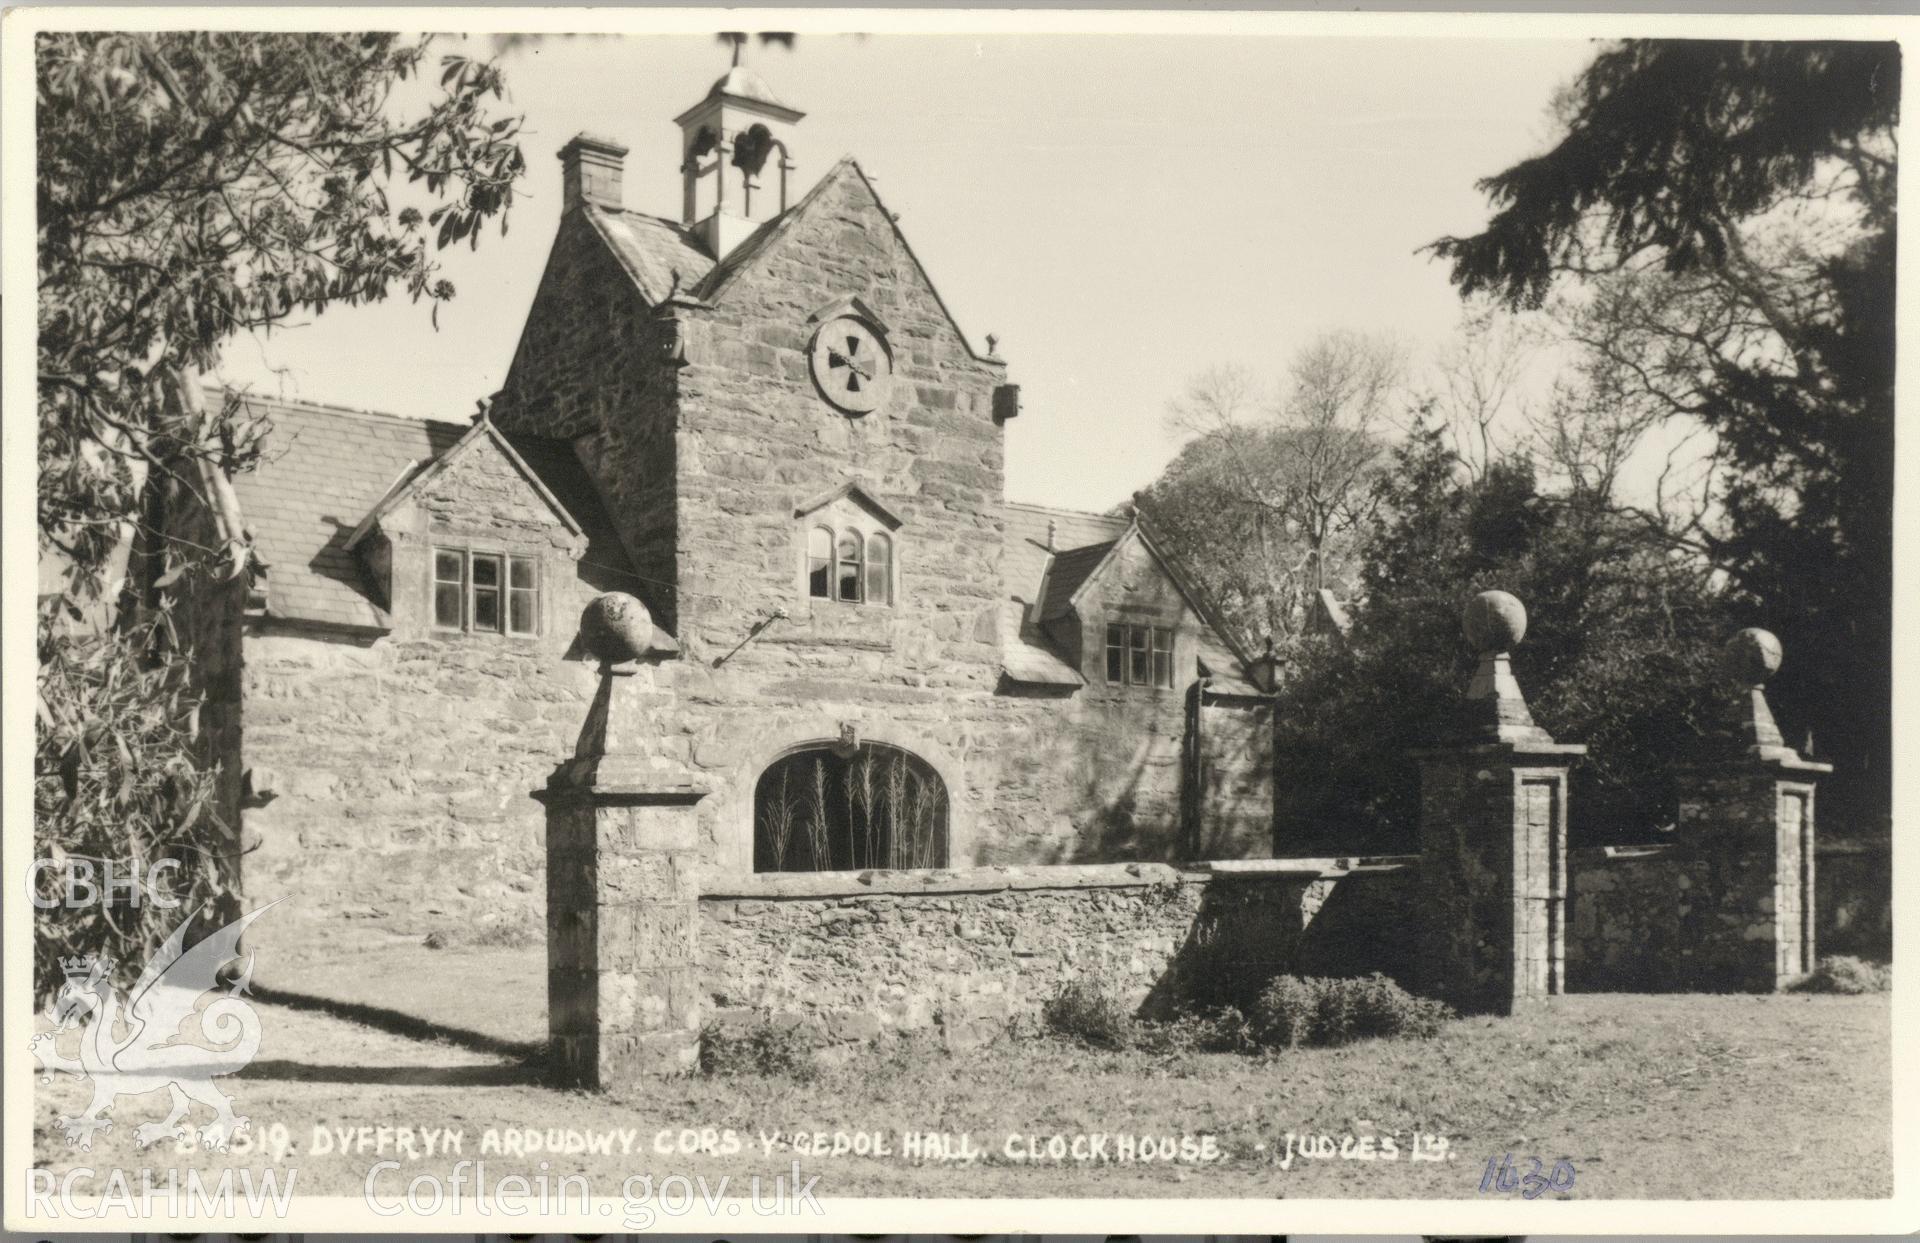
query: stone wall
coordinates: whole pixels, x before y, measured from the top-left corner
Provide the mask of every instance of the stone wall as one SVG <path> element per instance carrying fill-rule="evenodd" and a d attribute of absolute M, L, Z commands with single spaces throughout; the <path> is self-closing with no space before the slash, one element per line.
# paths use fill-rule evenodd
<path fill-rule="evenodd" d="M 568 656 L 580 611 L 599 589 L 580 578 L 575 539 L 490 442 L 476 442 L 384 526 L 392 545 L 391 633 L 357 638 L 259 623 L 245 640 L 243 764 L 272 799 L 246 812 L 247 835 L 259 845 L 244 863 L 249 900 L 290 897 L 285 918 L 363 917 L 394 933 L 501 923 L 537 933 L 543 900 L 543 812 L 528 795 L 573 748 L 595 686 L 591 667 Z M 432 546 L 469 546 L 537 557 L 541 575 L 541 631 L 536 637 L 435 632 L 430 623 L 429 562 Z M 672 666 L 638 675 L 671 684 Z"/>
<path fill-rule="evenodd" d="M 1566 958 L 1569 991 L 1684 991 L 1693 972 L 1695 947 L 1684 935 L 1696 905 L 1710 902 L 1707 863 L 1669 846 L 1585 848 L 1570 852 L 1568 904 L 1570 911 Z"/>
<path fill-rule="evenodd" d="M 494 421 L 505 431 L 573 440 L 589 466 L 641 584 L 638 592 L 664 627 L 675 628 L 677 552 L 675 398 L 677 371 L 662 355 L 672 327 L 657 318 L 584 213 L 577 210 L 564 215 L 506 380 L 492 407 Z"/>
<path fill-rule="evenodd" d="M 1209 769 L 1198 822 L 1182 810 L 1194 619 L 1157 573 L 1120 576 L 1138 584 L 1137 598 L 1101 602 L 1085 624 L 1102 626 L 1107 604 L 1177 617 L 1183 646 L 1175 689 L 1104 688 L 1098 645 L 1087 657 L 1091 685 L 1068 696 L 1001 680 L 1003 430 L 991 415 L 1004 364 L 976 357 L 860 172 L 842 164 L 770 245 L 736 269 L 715 300 L 648 307 L 582 211 L 566 216 L 494 418 L 506 430 L 574 437 L 644 581 L 640 594 L 685 648 L 675 699 L 660 706 L 657 755 L 663 774 L 713 791 L 698 809 L 704 856 L 717 875 L 751 870 L 755 782 L 782 753 L 836 739 L 850 725 L 865 739 L 911 751 L 941 775 L 950 799 L 951 865 L 1260 856 L 1271 853 L 1271 734 L 1261 702 L 1221 703 L 1208 710 Z M 896 602 L 890 607 L 811 600 L 805 592 L 803 507 L 852 482 L 896 516 Z M 806 362 L 816 314 L 855 296 L 884 324 L 895 373 L 888 403 L 857 419 L 838 414 L 815 390 Z"/>
<path fill-rule="evenodd" d="M 1892 896 L 1891 843 L 1883 842 L 1820 842 L 1816 848 L 1815 887 L 1816 945 L 1818 955 L 1850 955 L 1878 961 L 1892 960 Z"/>
<path fill-rule="evenodd" d="M 1580 849 L 1570 855 L 1569 904 L 1571 911 L 1567 955 L 1569 989 L 1576 991 L 1691 991 L 1723 988 L 1725 972 L 1702 929 L 1718 923 L 1728 904 L 1721 887 L 1725 874 L 1698 852 L 1678 844 Z M 1816 956 L 1847 954 L 1884 962 L 1891 958 L 1891 889 L 1886 846 L 1838 844 L 1816 847 L 1814 924 Z M 1750 917 L 1744 926 L 1757 931 L 1767 925 Z"/>
<path fill-rule="evenodd" d="M 1405 958 L 1405 869 L 1391 865 L 1355 871 L 1334 860 L 1293 860 L 1185 872 L 1157 864 L 972 869 L 966 872 L 860 873 L 743 877 L 715 884 L 700 897 L 699 972 L 711 1022 L 766 1020 L 810 1025 L 828 1041 L 855 1041 L 890 1032 L 931 1028 L 957 1044 L 974 1043 L 1002 1029 L 1014 1016 L 1033 1015 L 1066 982 L 1078 980 L 1114 989 L 1147 1015 L 1185 998 L 1244 1005 L 1267 979 L 1286 970 L 1348 975 L 1393 968 Z"/>

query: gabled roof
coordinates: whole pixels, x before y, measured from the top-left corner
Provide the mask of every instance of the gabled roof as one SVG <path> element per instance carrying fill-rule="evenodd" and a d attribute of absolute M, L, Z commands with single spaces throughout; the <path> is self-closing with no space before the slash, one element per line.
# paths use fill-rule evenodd
<path fill-rule="evenodd" d="M 1142 516 L 1097 515 L 1025 504 L 1007 504 L 1001 575 L 1010 599 L 1030 607 L 1003 622 L 1007 675 L 1019 681 L 1080 685 L 1085 680 L 1053 650 L 1039 624 L 1063 615 L 1112 560 L 1119 547 L 1133 537 L 1141 541 L 1205 626 L 1198 640 L 1200 658 L 1219 693 L 1257 695 L 1262 693 L 1247 677 L 1249 662 L 1235 636 Z"/>
<path fill-rule="evenodd" d="M 675 294 L 690 294 L 714 268 L 714 260 L 694 233 L 676 222 L 629 210 L 612 210 L 588 201 L 581 210 L 592 226 L 605 241 L 649 305 L 656 306 Z"/>
<path fill-rule="evenodd" d="M 1052 620 L 1067 612 L 1082 588 L 1118 545 L 1118 539 L 1056 553 L 1047 571 L 1046 582 L 1039 609 L 1039 617 L 1043 620 Z"/>
<path fill-rule="evenodd" d="M 443 453 L 407 472 L 368 512 L 345 541 L 345 547 L 351 551 L 388 514 L 406 503 L 475 445 L 483 441 L 491 442 L 515 468 L 569 530 L 577 536 L 586 533 L 581 525 L 490 420 L 482 417 L 457 441 Z"/>
<path fill-rule="evenodd" d="M 742 274 L 753 269 L 763 257 L 774 252 L 793 231 L 795 226 L 812 214 L 831 187 L 855 178 L 866 195 L 870 197 L 953 331 L 973 359 L 998 363 L 975 350 L 897 223 L 893 212 L 888 211 L 872 183 L 852 155 L 842 157 L 793 207 L 767 223 L 725 257 L 700 284 L 698 296 L 712 302 L 722 301 L 729 286 L 738 280 Z"/>
<path fill-rule="evenodd" d="M 762 225 L 718 263 L 690 227 L 633 210 L 613 209 L 589 201 L 581 210 L 612 251 L 648 303 L 656 306 L 674 296 L 712 303 L 722 303 L 729 288 L 779 246 L 815 210 L 831 188 L 850 178 L 856 179 L 885 220 L 955 334 L 973 359 L 1001 366 L 1001 360 L 976 352 L 893 217 L 854 158 L 846 155 L 792 207 Z"/>
<path fill-rule="evenodd" d="M 378 631 L 389 627 L 389 617 L 377 604 L 362 561 L 347 544 L 366 517 L 476 431 L 472 424 L 407 418 L 298 401 L 268 399 L 247 395 L 246 405 L 272 423 L 258 467 L 233 478 L 242 521 L 266 570 L 262 582 L 269 617 L 325 626 Z M 631 567 L 588 477 L 568 441 L 516 435 L 503 437 L 522 465 L 585 534 L 588 546 L 580 561 L 611 582 L 633 584 Z"/>

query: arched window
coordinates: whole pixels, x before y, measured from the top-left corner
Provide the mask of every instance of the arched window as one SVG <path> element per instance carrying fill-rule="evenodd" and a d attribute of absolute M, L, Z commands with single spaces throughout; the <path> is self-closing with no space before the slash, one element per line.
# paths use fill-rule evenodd
<path fill-rule="evenodd" d="M 916 755 L 884 744 L 864 743 L 852 748 L 819 745 L 792 752 L 771 764 L 756 784 L 754 806 L 754 871 L 785 872 L 946 867 L 948 863 L 948 795 L 939 774 Z"/>
<path fill-rule="evenodd" d="M 858 532 L 842 531 L 838 539 L 838 569 L 836 599 L 846 602 L 857 602 L 861 600 L 863 553 L 864 541 Z"/>
<path fill-rule="evenodd" d="M 832 531 L 825 527 L 814 527 L 808 533 L 808 593 L 811 598 L 832 599 L 834 540 Z"/>
<path fill-rule="evenodd" d="M 892 604 L 891 579 L 891 538 L 883 533 L 875 533 L 867 540 L 865 598 L 868 603 L 885 605 Z"/>

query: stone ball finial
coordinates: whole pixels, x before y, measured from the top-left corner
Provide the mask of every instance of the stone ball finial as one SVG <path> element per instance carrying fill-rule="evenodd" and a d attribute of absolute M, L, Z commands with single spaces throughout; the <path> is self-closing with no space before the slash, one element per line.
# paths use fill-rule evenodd
<path fill-rule="evenodd" d="M 1512 594 L 1497 590 L 1489 590 L 1478 594 L 1467 603 L 1462 614 L 1463 630 L 1476 651 L 1483 655 L 1509 651 L 1520 643 L 1526 633 L 1527 615 L 1523 603 Z"/>
<path fill-rule="evenodd" d="M 585 649 L 598 660 L 614 663 L 636 660 L 646 655 L 652 647 L 653 621 L 645 604 L 633 595 L 610 591 L 591 600 L 582 612 L 579 634 Z"/>
<path fill-rule="evenodd" d="M 1744 684 L 1751 686 L 1763 685 L 1780 667 L 1783 657 L 1783 648 L 1777 637 L 1769 631 L 1759 628 L 1745 628 L 1733 635 L 1724 648 L 1723 657 L 1725 667 L 1729 674 Z"/>

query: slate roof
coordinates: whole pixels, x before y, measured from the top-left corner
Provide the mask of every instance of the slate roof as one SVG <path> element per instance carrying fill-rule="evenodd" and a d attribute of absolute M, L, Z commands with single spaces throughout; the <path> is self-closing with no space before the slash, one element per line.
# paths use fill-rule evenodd
<path fill-rule="evenodd" d="M 413 419 L 304 402 L 265 399 L 248 395 L 247 405 L 272 423 L 260 466 L 233 479 L 243 525 L 251 534 L 256 555 L 266 568 L 262 583 L 269 617 L 320 625 L 378 630 L 387 628 L 390 619 L 376 601 L 362 561 L 345 544 L 361 520 L 424 465 L 443 456 L 473 430 L 473 424 Z M 630 566 L 586 473 L 566 441 L 514 435 L 506 439 L 557 502 L 585 532 L 589 545 L 582 561 L 612 580 L 632 581 Z"/>
<path fill-rule="evenodd" d="M 589 220 L 606 241 L 650 305 L 657 305 L 675 293 L 691 295 L 715 267 L 714 261 L 697 237 L 680 223 L 630 210 L 614 211 L 589 202 L 584 209 Z"/>
<path fill-rule="evenodd" d="M 1010 608 L 1001 621 L 1006 675 L 1017 681 L 1059 685 L 1084 685 L 1084 678 L 1055 651 L 1036 623 L 1064 614 L 1072 596 L 1106 559 L 1117 541 L 1134 525 L 1130 517 L 1096 514 L 1011 502 L 1006 504 L 1001 577 Z M 1199 657 L 1211 677 L 1214 692 L 1255 696 L 1261 691 L 1247 679 L 1243 661 L 1217 629 L 1204 603 L 1178 569 L 1174 568 L 1176 581 L 1207 623 L 1198 640 Z M 1053 550 L 1049 551 L 1050 526 Z"/>
<path fill-rule="evenodd" d="M 607 242 L 648 303 L 657 306 L 672 294 L 718 304 L 737 276 L 751 268 L 760 257 L 772 251 L 835 185 L 847 178 L 857 178 L 876 205 L 953 330 L 972 357 L 999 367 L 1002 360 L 978 352 L 958 323 L 891 212 L 887 211 L 872 183 L 851 155 L 843 157 L 792 206 L 763 224 L 717 263 L 691 228 L 662 217 L 588 202 L 582 206 L 589 220 Z"/>
<path fill-rule="evenodd" d="M 1076 592 L 1105 560 L 1118 541 L 1110 540 L 1100 543 L 1055 553 L 1045 580 L 1044 597 L 1039 604 L 1039 618 L 1044 621 L 1050 621 L 1066 613 Z"/>

